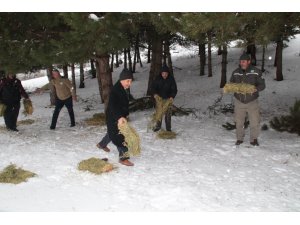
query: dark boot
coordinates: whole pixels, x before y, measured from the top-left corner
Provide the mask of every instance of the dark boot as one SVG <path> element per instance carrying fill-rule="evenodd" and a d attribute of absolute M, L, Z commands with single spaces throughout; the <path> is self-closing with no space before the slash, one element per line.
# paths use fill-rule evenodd
<path fill-rule="evenodd" d="M 237 146 L 241 145 L 243 142 L 244 141 L 238 140 L 237 140 L 235 144 Z"/>
<path fill-rule="evenodd" d="M 158 122 L 157 122 L 155 127 L 153 129 L 154 132 L 156 132 L 160 130 L 161 128 L 161 126 L 162 122 L 160 121 Z"/>
<path fill-rule="evenodd" d="M 259 146 L 258 140 L 256 139 L 255 139 L 251 142 L 249 143 L 253 146 Z"/>

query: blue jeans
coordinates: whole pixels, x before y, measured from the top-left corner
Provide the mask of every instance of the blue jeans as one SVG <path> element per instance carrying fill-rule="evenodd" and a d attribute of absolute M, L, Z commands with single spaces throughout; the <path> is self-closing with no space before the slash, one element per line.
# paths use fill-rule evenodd
<path fill-rule="evenodd" d="M 119 156 L 120 160 L 124 160 L 129 159 L 129 157 L 124 155 L 128 150 L 128 148 L 124 146 L 117 146 L 117 148 L 119 152 Z M 99 144 L 102 148 L 107 147 L 107 146 L 111 141 L 110 137 L 109 136 L 107 132 L 105 135 L 99 143 Z"/>

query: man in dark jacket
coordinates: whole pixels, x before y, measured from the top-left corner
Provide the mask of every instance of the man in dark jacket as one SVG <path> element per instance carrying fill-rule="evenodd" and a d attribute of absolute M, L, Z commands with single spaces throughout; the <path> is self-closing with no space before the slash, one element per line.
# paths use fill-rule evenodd
<path fill-rule="evenodd" d="M 242 94 L 234 93 L 235 99 L 235 106 L 234 110 L 235 114 L 236 130 L 236 134 L 237 138 L 236 145 L 242 145 L 245 134 L 244 127 L 244 123 L 247 113 L 249 118 L 250 126 L 250 144 L 254 146 L 258 146 L 258 137 L 260 129 L 260 116 L 258 99 L 259 95 L 259 92 L 265 89 L 265 81 L 260 70 L 255 67 L 251 65 L 251 61 L 249 56 L 244 53 L 240 58 L 240 67 L 233 71 L 230 82 L 235 83 L 245 83 L 253 85 L 256 87 L 256 91 L 252 94 Z"/>
<path fill-rule="evenodd" d="M 106 117 L 108 136 L 111 140 L 115 146 L 116 145 L 119 152 L 119 162 L 124 165 L 129 166 L 135 165 L 129 161 L 128 150 L 123 144 L 124 142 L 124 136 L 119 132 L 118 125 L 126 122 L 126 118 L 129 114 L 129 94 L 128 90 L 131 84 L 133 77 L 132 73 L 127 69 L 123 69 L 120 75 L 119 79 L 113 87 L 110 94 L 108 105 L 106 111 Z"/>
<path fill-rule="evenodd" d="M 166 100 L 166 99 L 170 99 L 173 101 L 177 93 L 177 85 L 173 75 L 169 73 L 169 68 L 165 65 L 161 68 L 161 72 L 159 76 L 155 79 L 152 85 L 152 92 L 155 98 L 157 94 L 159 96 L 163 99 Z M 166 113 L 165 116 L 166 131 L 171 131 L 171 119 L 172 111 L 171 106 Z M 158 121 L 156 125 L 153 130 L 155 132 L 161 129 L 161 127 L 162 121 Z"/>
<path fill-rule="evenodd" d="M 24 99 L 29 99 L 28 95 L 25 91 L 19 79 L 17 79 L 15 75 L 11 73 L 8 73 L 6 78 L 1 79 L 0 82 L 0 99 L 2 103 L 6 105 L 6 109 L 4 113 L 4 118 L 6 126 L 7 129 L 11 131 L 18 131 L 17 128 L 17 119 L 19 114 L 21 97 L 26 98 Z"/>

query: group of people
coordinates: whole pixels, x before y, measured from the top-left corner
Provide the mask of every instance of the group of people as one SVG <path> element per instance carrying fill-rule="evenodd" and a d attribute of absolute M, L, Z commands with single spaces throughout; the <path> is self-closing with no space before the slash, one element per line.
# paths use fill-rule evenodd
<path fill-rule="evenodd" d="M 251 59 L 247 54 L 243 54 L 240 58 L 240 66 L 231 74 L 230 83 L 246 83 L 256 86 L 256 92 L 251 94 L 241 94 L 235 93 L 234 112 L 234 117 L 236 125 L 236 145 L 240 145 L 243 143 L 245 134 L 244 127 L 244 122 L 248 113 L 250 125 L 250 144 L 254 146 L 259 146 L 258 142 L 260 118 L 258 98 L 259 92 L 265 89 L 265 81 L 262 76 L 262 72 L 251 64 Z M 125 139 L 123 135 L 119 133 L 118 125 L 126 122 L 129 115 L 130 88 L 133 78 L 132 72 L 124 68 L 120 74 L 119 79 L 112 88 L 106 110 L 107 133 L 96 146 L 107 152 L 111 152 L 107 145 L 111 142 L 117 147 L 119 154 L 119 162 L 126 166 L 132 166 L 134 165 L 130 160 L 127 147 L 123 145 Z M 17 131 L 16 124 L 20 106 L 20 102 L 21 96 L 26 99 L 30 98 L 15 75 L 8 73 L 7 77 L 0 80 L 0 101 L 7 106 L 4 116 L 6 126 L 8 130 Z M 56 102 L 51 124 L 50 129 L 55 129 L 58 117 L 61 110 L 65 105 L 68 110 L 71 123 L 71 127 L 75 126 L 75 118 L 73 108 L 73 101 L 77 101 L 73 86 L 69 79 L 61 77 L 58 70 L 53 70 L 52 75 L 51 88 L 56 97 Z M 168 67 L 164 65 L 160 73 L 153 82 L 152 87 L 152 92 L 153 96 L 158 96 L 165 100 L 175 98 L 177 94 L 177 85 L 173 75 L 170 72 Z M 165 113 L 165 123 L 167 131 L 171 131 L 171 119 L 172 111 L 171 108 Z M 155 133 L 161 129 L 162 121 L 158 121 L 153 130 Z"/>

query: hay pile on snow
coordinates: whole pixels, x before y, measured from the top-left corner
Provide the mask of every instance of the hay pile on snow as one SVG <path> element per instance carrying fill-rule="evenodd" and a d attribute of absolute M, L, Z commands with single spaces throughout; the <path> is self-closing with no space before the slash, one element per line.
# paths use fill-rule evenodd
<path fill-rule="evenodd" d="M 26 182 L 28 178 L 30 178 L 36 176 L 36 174 L 29 171 L 24 170 L 21 168 L 17 168 L 16 165 L 13 164 L 8 166 L 0 173 L 0 183 L 9 183 L 18 184 L 22 182 Z"/>
<path fill-rule="evenodd" d="M 141 150 L 140 143 L 140 139 L 138 134 L 134 128 L 130 126 L 130 125 L 127 121 L 120 125 L 118 125 L 118 127 L 120 132 L 125 138 L 125 142 L 122 144 L 128 148 L 128 154 L 134 156 L 136 156 L 140 154 Z"/>
<path fill-rule="evenodd" d="M 90 172 L 98 175 L 103 173 L 112 171 L 114 169 L 113 165 L 101 159 L 92 157 L 92 158 L 85 160 L 81 161 L 78 165 L 78 169 L 82 171 L 88 171 Z"/>
<path fill-rule="evenodd" d="M 25 119 L 27 120 L 22 120 L 17 122 L 18 125 L 30 125 L 34 123 L 35 121 L 31 119 Z"/>
<path fill-rule="evenodd" d="M 245 94 L 243 95 L 250 94 L 254 94 L 252 93 L 256 92 L 256 87 L 253 85 L 245 83 L 229 83 L 225 85 L 223 89 L 224 93 L 232 93 Z"/>
<path fill-rule="evenodd" d="M 177 135 L 176 133 L 171 131 L 166 131 L 162 130 L 157 133 L 157 137 L 161 139 L 175 139 Z"/>
<path fill-rule="evenodd" d="M 89 118 L 85 120 L 85 123 L 89 126 L 102 126 L 106 125 L 106 117 L 104 113 L 97 113 L 95 114 L 94 114 L 92 118 Z"/>

